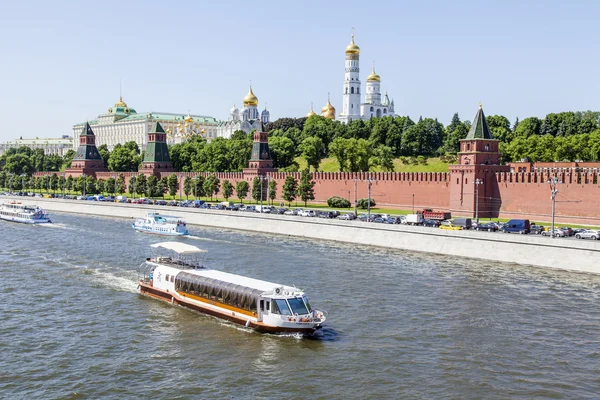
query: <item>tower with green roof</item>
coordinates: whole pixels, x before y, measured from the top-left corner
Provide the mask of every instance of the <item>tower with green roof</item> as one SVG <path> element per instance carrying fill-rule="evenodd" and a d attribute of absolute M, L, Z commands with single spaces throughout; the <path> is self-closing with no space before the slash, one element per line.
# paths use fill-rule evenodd
<path fill-rule="evenodd" d="M 510 167 L 500 164 L 499 140 L 494 138 L 487 124 L 481 103 L 470 129 L 465 139 L 460 140 L 460 150 L 458 154 L 458 164 L 449 166 L 450 172 L 450 196 L 449 207 L 451 212 L 478 217 L 497 217 L 501 205 L 500 196 L 496 173 L 501 172 L 510 172 Z"/>
<path fill-rule="evenodd" d="M 167 134 L 159 122 L 155 122 L 148 134 L 148 140 L 142 165 L 142 171 L 148 174 L 159 174 L 162 172 L 172 172 L 174 171 L 172 163 L 170 159 L 167 141 Z"/>
<path fill-rule="evenodd" d="M 248 176 L 264 175 L 269 172 L 277 172 L 277 169 L 273 167 L 273 161 L 270 152 L 268 142 L 268 133 L 264 131 L 262 122 L 259 118 L 256 131 L 254 133 L 254 139 L 251 156 L 248 167 L 243 170 L 244 174 Z"/>
<path fill-rule="evenodd" d="M 97 172 L 107 171 L 103 161 L 97 149 L 95 142 L 95 135 L 88 122 L 85 123 L 79 136 L 79 140 L 80 142 L 72 161 L 71 166 L 66 172 L 75 175 L 85 174 L 89 175 L 93 175 Z"/>

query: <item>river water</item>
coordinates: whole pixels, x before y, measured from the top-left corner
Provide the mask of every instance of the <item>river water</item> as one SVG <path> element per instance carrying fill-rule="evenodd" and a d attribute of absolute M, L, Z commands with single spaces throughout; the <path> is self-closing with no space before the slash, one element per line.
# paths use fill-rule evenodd
<path fill-rule="evenodd" d="M 136 398 L 177 399 L 413 399 L 598 398 L 600 391 L 600 277 L 537 268 L 277 236 L 191 227 L 192 238 L 178 239 L 208 250 L 206 264 L 217 269 L 286 284 L 294 284 L 307 292 L 313 307 L 328 310 L 327 325 L 312 338 L 259 334 L 223 321 L 136 294 L 137 269 L 149 252 L 150 245 L 165 239 L 133 232 L 128 220 L 55 213 L 52 226 L 28 226 L 0 221 L 0 398 L 15 399 L 113 399 Z"/>

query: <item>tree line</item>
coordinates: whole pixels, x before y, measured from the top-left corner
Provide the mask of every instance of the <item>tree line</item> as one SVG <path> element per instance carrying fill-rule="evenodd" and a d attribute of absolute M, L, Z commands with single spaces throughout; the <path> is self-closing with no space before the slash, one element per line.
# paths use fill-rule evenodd
<path fill-rule="evenodd" d="M 436 119 L 420 118 L 416 123 L 408 116 L 373 118 L 369 120 L 355 120 L 345 124 L 316 115 L 309 118 L 282 118 L 266 125 L 265 130 L 269 132 L 269 145 L 275 168 L 285 172 L 296 172 L 300 170 L 296 157 L 303 157 L 310 169 L 317 171 L 323 158 L 332 157 L 339 161 L 340 171 L 363 172 L 373 170 L 394 171 L 394 159 L 424 156 L 450 156 L 458 153 L 460 140 L 466 137 L 471 125 L 470 121 L 462 120 L 456 112 L 449 125 L 445 126 Z M 518 161 L 525 158 L 531 161 L 600 161 L 600 111 L 550 113 L 543 119 L 532 117 L 512 123 L 502 115 L 487 116 L 486 121 L 494 138 L 499 139 L 503 162 Z M 252 152 L 252 135 L 237 130 L 230 139 L 216 138 L 209 142 L 197 135 L 184 142 L 168 146 L 175 170 L 185 172 L 237 172 L 247 167 Z M 70 149 L 64 157 L 43 154 L 43 149 L 20 148 L 10 149 L 0 157 L 0 169 L 12 174 L 29 175 L 39 171 L 60 171 L 69 166 L 75 153 Z M 136 142 L 117 144 L 110 152 L 105 144 L 97 149 L 107 169 L 116 172 L 135 172 L 140 169 L 143 153 Z"/>

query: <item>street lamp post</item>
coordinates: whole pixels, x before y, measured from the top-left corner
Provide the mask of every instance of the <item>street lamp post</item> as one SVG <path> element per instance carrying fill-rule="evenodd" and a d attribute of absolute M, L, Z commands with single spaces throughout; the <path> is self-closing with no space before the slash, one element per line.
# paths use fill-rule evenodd
<path fill-rule="evenodd" d="M 414 198 L 415 196 L 413 192 L 412 197 L 412 212 L 414 215 Z"/>
<path fill-rule="evenodd" d="M 370 215 L 371 217 L 370 210 L 371 191 L 372 182 L 373 183 L 377 181 L 373 180 L 372 180 L 370 176 L 369 177 L 367 180 L 364 181 L 368 182 L 368 198 L 367 209 L 368 213 L 367 221 L 370 222 Z"/>
<path fill-rule="evenodd" d="M 479 224 L 478 211 L 478 205 L 479 199 L 478 188 L 480 184 L 483 184 L 483 180 L 478 178 L 474 180 L 475 189 L 476 195 L 475 193 L 476 199 L 476 207 L 475 212 L 476 224 Z"/>
<path fill-rule="evenodd" d="M 558 193 L 557 185 L 561 183 L 562 183 L 557 177 L 553 177 L 548 180 L 551 190 L 551 197 L 552 205 L 551 212 L 552 216 L 551 229 L 551 237 L 555 239 L 555 202 L 556 196 Z"/>
<path fill-rule="evenodd" d="M 113 196 L 116 196 L 116 187 L 117 183 L 116 185 L 117 176 L 115 175 L 112 176 L 112 177 L 114 181 L 113 194 Z"/>
<path fill-rule="evenodd" d="M 352 179 L 354 180 L 354 218 L 357 218 L 357 183 L 358 179 L 356 178 Z"/>
<path fill-rule="evenodd" d="M 83 181 L 83 197 L 87 196 L 86 195 L 86 177 L 87 177 L 85 173 L 83 175 L 82 173 Z"/>
<path fill-rule="evenodd" d="M 180 203 L 182 199 L 183 183 L 183 175 L 179 174 L 178 176 L 179 180 L 179 184 L 180 188 L 179 193 L 180 197 L 179 199 Z"/>

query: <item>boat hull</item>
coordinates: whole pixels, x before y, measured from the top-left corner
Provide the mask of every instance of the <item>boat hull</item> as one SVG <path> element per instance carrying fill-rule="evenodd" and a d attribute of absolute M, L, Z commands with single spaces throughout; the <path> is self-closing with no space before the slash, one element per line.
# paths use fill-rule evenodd
<path fill-rule="evenodd" d="M 51 219 L 31 219 L 15 217 L 0 215 L 0 219 L 3 220 L 13 222 L 29 224 L 34 224 L 51 223 Z"/>
<path fill-rule="evenodd" d="M 260 322 L 250 321 L 238 314 L 227 310 L 219 311 L 204 307 L 190 301 L 186 298 L 174 293 L 166 292 L 160 289 L 155 288 L 150 285 L 143 282 L 138 282 L 140 294 L 167 302 L 176 305 L 180 305 L 193 310 L 238 324 L 255 330 L 262 333 L 293 333 L 312 334 L 318 329 L 313 327 L 308 328 L 298 327 L 286 327 L 267 325 Z"/>
<path fill-rule="evenodd" d="M 186 232 L 163 232 L 155 231 L 150 228 L 146 228 L 138 226 L 134 224 L 132 224 L 133 229 L 139 232 L 158 235 L 163 236 L 185 236 L 189 234 Z"/>

